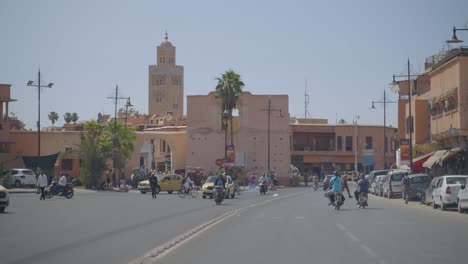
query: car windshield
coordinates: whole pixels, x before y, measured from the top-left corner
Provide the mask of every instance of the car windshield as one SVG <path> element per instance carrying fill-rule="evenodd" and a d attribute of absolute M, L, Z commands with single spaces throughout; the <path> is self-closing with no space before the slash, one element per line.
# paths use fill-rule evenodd
<path fill-rule="evenodd" d="M 420 176 L 416 177 L 412 177 L 411 179 L 411 183 L 416 184 L 423 183 L 427 183 L 429 182 L 429 178 L 426 176 Z"/>
<path fill-rule="evenodd" d="M 405 174 L 400 174 L 401 173 L 397 174 L 394 174 L 391 176 L 391 180 L 394 181 L 401 181 L 403 179 L 404 175 Z"/>
<path fill-rule="evenodd" d="M 468 178 L 464 177 L 447 177 L 446 180 L 446 184 L 464 184 L 466 183 L 466 179 Z"/>
<path fill-rule="evenodd" d="M 214 183 L 217 177 L 218 176 L 209 176 L 206 182 L 209 183 Z"/>

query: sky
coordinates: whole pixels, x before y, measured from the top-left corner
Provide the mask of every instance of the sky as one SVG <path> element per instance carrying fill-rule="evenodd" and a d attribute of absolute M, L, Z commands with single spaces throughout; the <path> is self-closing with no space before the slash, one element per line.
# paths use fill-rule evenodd
<path fill-rule="evenodd" d="M 387 89 L 387 100 L 397 100 L 397 96 L 388 90 L 393 74 L 405 74 L 406 62 L 410 58 L 413 74 L 424 72 L 424 59 L 447 48 L 445 41 L 451 37 L 453 26 L 462 27 L 468 26 L 468 0 L 417 0 L 309 1 L 239 0 L 235 1 L 123 0 L 102 1 L 88 0 L 73 1 L 63 0 L 0 0 L 0 83 L 12 84 L 12 97 L 18 101 L 10 104 L 10 111 L 25 122 L 27 129 L 34 129 L 37 121 L 37 88 L 26 86 L 29 80 L 37 81 L 37 72 L 40 67 L 43 84 L 54 83 L 52 88 L 41 88 L 41 127 L 50 126 L 47 114 L 54 110 L 60 117 L 56 125 L 64 124 L 63 115 L 67 112 L 77 112 L 81 121 L 96 119 L 98 113 L 113 114 L 114 106 L 111 99 L 118 84 L 120 97 L 130 97 L 135 109 L 142 113 L 148 113 L 148 66 L 156 63 L 156 48 L 164 39 L 164 34 L 167 29 L 170 41 L 176 48 L 176 64 L 184 66 L 184 95 L 206 95 L 216 87 L 215 78 L 228 69 L 232 69 L 241 75 L 246 90 L 254 94 L 289 94 L 289 112 L 291 116 L 304 117 L 304 89 L 310 96 L 309 113 L 314 118 L 327 118 L 331 124 L 342 118 L 350 122 L 359 114 L 359 124 L 383 125 L 383 104 L 378 104 L 376 110 L 370 109 L 371 101 L 383 101 L 383 91 Z M 387 124 L 397 126 L 397 104 L 387 104 Z M 459 38 L 468 41 L 468 32 L 459 32 Z M 121 100 L 118 107 L 123 107 L 126 102 Z"/>

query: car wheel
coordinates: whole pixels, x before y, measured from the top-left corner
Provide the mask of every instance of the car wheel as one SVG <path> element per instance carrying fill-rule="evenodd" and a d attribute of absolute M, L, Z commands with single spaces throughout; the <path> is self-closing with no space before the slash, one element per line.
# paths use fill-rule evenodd
<path fill-rule="evenodd" d="M 141 191 L 141 194 L 146 194 L 146 191 Z"/>
<path fill-rule="evenodd" d="M 172 194 L 174 192 L 172 191 L 168 191 L 167 190 L 168 194 Z"/>
<path fill-rule="evenodd" d="M 204 195 L 201 197 L 204 199 L 206 199 L 206 196 Z"/>
<path fill-rule="evenodd" d="M 18 180 L 16 181 L 15 182 L 15 187 L 17 188 L 21 188 L 22 185 L 20 181 Z"/>
<path fill-rule="evenodd" d="M 5 211 L 5 207 L 0 207 L 0 213 L 4 213 Z"/>
<path fill-rule="evenodd" d="M 458 205 L 457 208 L 458 206 L 458 211 L 459 213 L 463 213 L 464 212 L 461 206 L 461 205 L 460 201 L 458 201 Z"/>
<path fill-rule="evenodd" d="M 434 197 L 432 197 L 432 201 L 433 199 L 432 203 L 432 207 L 433 209 L 437 209 L 437 206 L 435 202 Z"/>
<path fill-rule="evenodd" d="M 443 203 L 442 197 L 440 198 L 441 200 L 441 209 L 442 211 L 446 211 L 447 209 L 447 205 Z"/>

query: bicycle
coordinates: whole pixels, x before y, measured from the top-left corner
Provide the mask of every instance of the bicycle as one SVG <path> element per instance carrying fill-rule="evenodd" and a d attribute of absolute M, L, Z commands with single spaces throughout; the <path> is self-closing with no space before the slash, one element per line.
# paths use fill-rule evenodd
<path fill-rule="evenodd" d="M 186 195 L 190 195 L 193 199 L 194 198 L 197 196 L 198 192 L 197 188 L 191 186 L 187 191 L 187 188 L 184 186 L 180 186 L 182 187 L 178 190 L 178 194 L 180 198 L 184 198 Z"/>

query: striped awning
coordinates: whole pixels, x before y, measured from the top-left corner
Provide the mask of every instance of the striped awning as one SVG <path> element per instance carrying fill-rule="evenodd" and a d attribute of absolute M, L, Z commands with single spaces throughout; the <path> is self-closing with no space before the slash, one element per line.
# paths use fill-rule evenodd
<path fill-rule="evenodd" d="M 427 168 L 431 168 L 434 164 L 438 163 L 440 164 L 443 160 L 443 158 L 448 151 L 446 150 L 438 150 L 440 151 L 436 151 L 427 161 L 423 163 L 423 167 Z"/>

